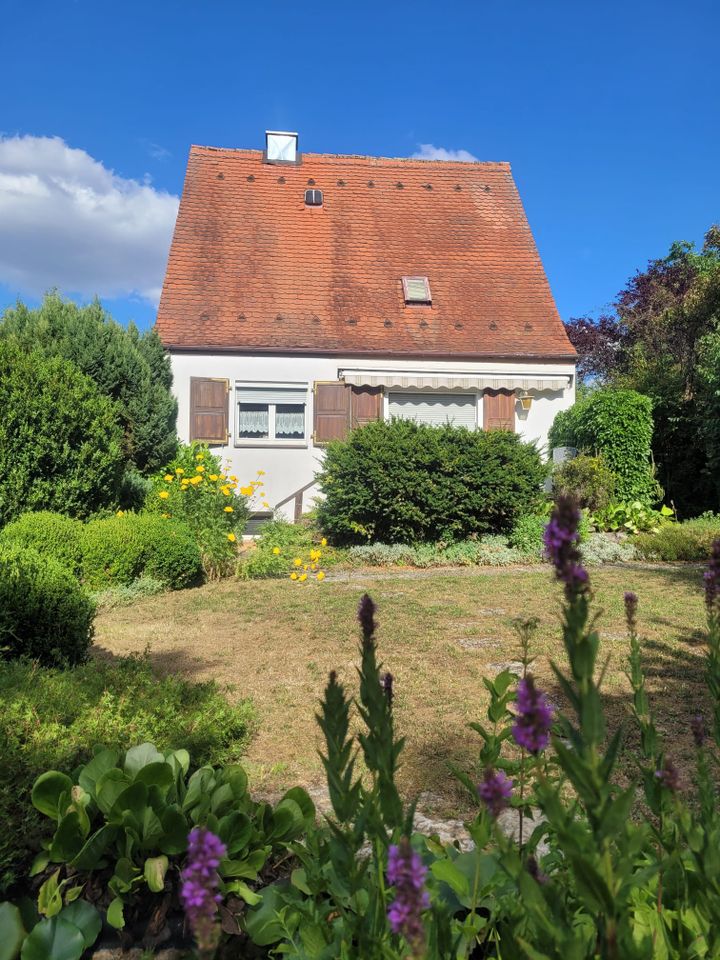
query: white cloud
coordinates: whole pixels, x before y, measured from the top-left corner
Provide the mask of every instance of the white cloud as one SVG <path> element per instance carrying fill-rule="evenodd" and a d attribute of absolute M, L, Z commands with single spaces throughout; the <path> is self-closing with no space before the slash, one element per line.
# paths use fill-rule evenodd
<path fill-rule="evenodd" d="M 0 138 L 0 281 L 25 294 L 39 296 L 52 287 L 87 298 L 97 295 L 110 298 L 137 295 L 153 303 L 158 303 L 179 197 L 156 189 L 149 183 L 121 177 L 82 150 L 71 148 L 58 137 L 17 136 Z"/>
<path fill-rule="evenodd" d="M 477 162 L 478 158 L 466 150 L 462 149 L 457 150 L 447 149 L 443 147 L 437 147 L 432 144 L 419 144 L 419 148 L 415 153 L 411 155 L 411 159 L 450 161 Z"/>

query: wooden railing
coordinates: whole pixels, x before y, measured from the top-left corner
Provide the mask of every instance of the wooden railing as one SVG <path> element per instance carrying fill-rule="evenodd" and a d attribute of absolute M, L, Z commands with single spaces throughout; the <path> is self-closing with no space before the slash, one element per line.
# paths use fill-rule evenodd
<path fill-rule="evenodd" d="M 303 493 L 316 484 L 315 478 L 308 483 L 276 504 L 274 508 L 276 510 L 294 500 L 294 522 L 298 522 L 302 516 L 303 500 Z"/>

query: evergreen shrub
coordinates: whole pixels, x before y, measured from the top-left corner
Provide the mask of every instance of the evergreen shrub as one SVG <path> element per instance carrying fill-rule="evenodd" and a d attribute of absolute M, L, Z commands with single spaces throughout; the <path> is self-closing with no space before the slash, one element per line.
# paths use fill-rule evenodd
<path fill-rule="evenodd" d="M 11 543 L 35 549 L 44 556 L 52 557 L 78 576 L 81 572 L 82 556 L 81 538 L 82 534 L 82 522 L 48 510 L 23 514 L 0 530 L 0 544 Z"/>
<path fill-rule="evenodd" d="M 436 427 L 398 419 L 389 422 L 375 421 L 353 432 L 347 440 L 330 443 L 318 480 L 325 498 L 318 505 L 319 526 L 339 545 L 380 541 L 388 544 L 462 540 L 474 535 L 507 532 L 520 516 L 537 510 L 543 498 L 542 487 L 547 471 L 535 446 L 522 442 L 517 435 L 503 431 L 481 432 L 448 426 Z"/>
<path fill-rule="evenodd" d="M 0 659 L 28 658 L 49 666 L 64 666 L 77 664 L 85 660 L 92 638 L 95 607 L 86 591 L 71 572 L 57 560 L 17 544 L 0 544 Z"/>

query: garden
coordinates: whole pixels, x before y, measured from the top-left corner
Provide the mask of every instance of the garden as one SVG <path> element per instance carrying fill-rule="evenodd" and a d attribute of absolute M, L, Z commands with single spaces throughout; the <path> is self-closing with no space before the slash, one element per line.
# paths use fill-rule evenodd
<path fill-rule="evenodd" d="M 156 337 L 114 324 L 97 304 L 80 308 L 51 294 L 36 311 L 17 305 L 0 325 L 0 528 L 0 743 L 5 773 L 0 790 L 0 960 L 81 960 L 99 946 L 142 947 L 148 957 L 169 944 L 186 957 L 405 958 L 569 958 L 712 957 L 720 955 L 717 773 L 720 738 L 720 515 L 709 491 L 695 511 L 674 494 L 672 470 L 656 458 L 658 435 L 664 436 L 657 402 L 628 376 L 587 388 L 553 424 L 549 443 L 576 453 L 556 464 L 514 434 L 423 426 L 410 421 L 372 422 L 329 446 L 318 479 L 323 496 L 302 523 L 271 519 L 252 540 L 244 536 L 250 514 L 267 506 L 264 474 L 237 477 L 207 446 L 177 444 L 169 365 Z"/>

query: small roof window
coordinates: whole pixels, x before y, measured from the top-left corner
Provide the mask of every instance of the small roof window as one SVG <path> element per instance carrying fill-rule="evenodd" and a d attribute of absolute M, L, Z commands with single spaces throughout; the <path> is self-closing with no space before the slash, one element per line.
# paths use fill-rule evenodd
<path fill-rule="evenodd" d="M 305 204 L 308 206 L 322 206 L 323 202 L 323 194 L 321 190 L 315 189 L 309 189 L 305 191 Z"/>
<path fill-rule="evenodd" d="M 299 158 L 298 149 L 298 135 L 296 132 L 274 131 L 266 131 L 266 138 L 265 161 L 272 163 L 297 163 Z"/>
<path fill-rule="evenodd" d="M 402 277 L 403 292 L 404 298 L 406 304 L 430 304 L 432 301 L 428 278 L 422 276 Z"/>

